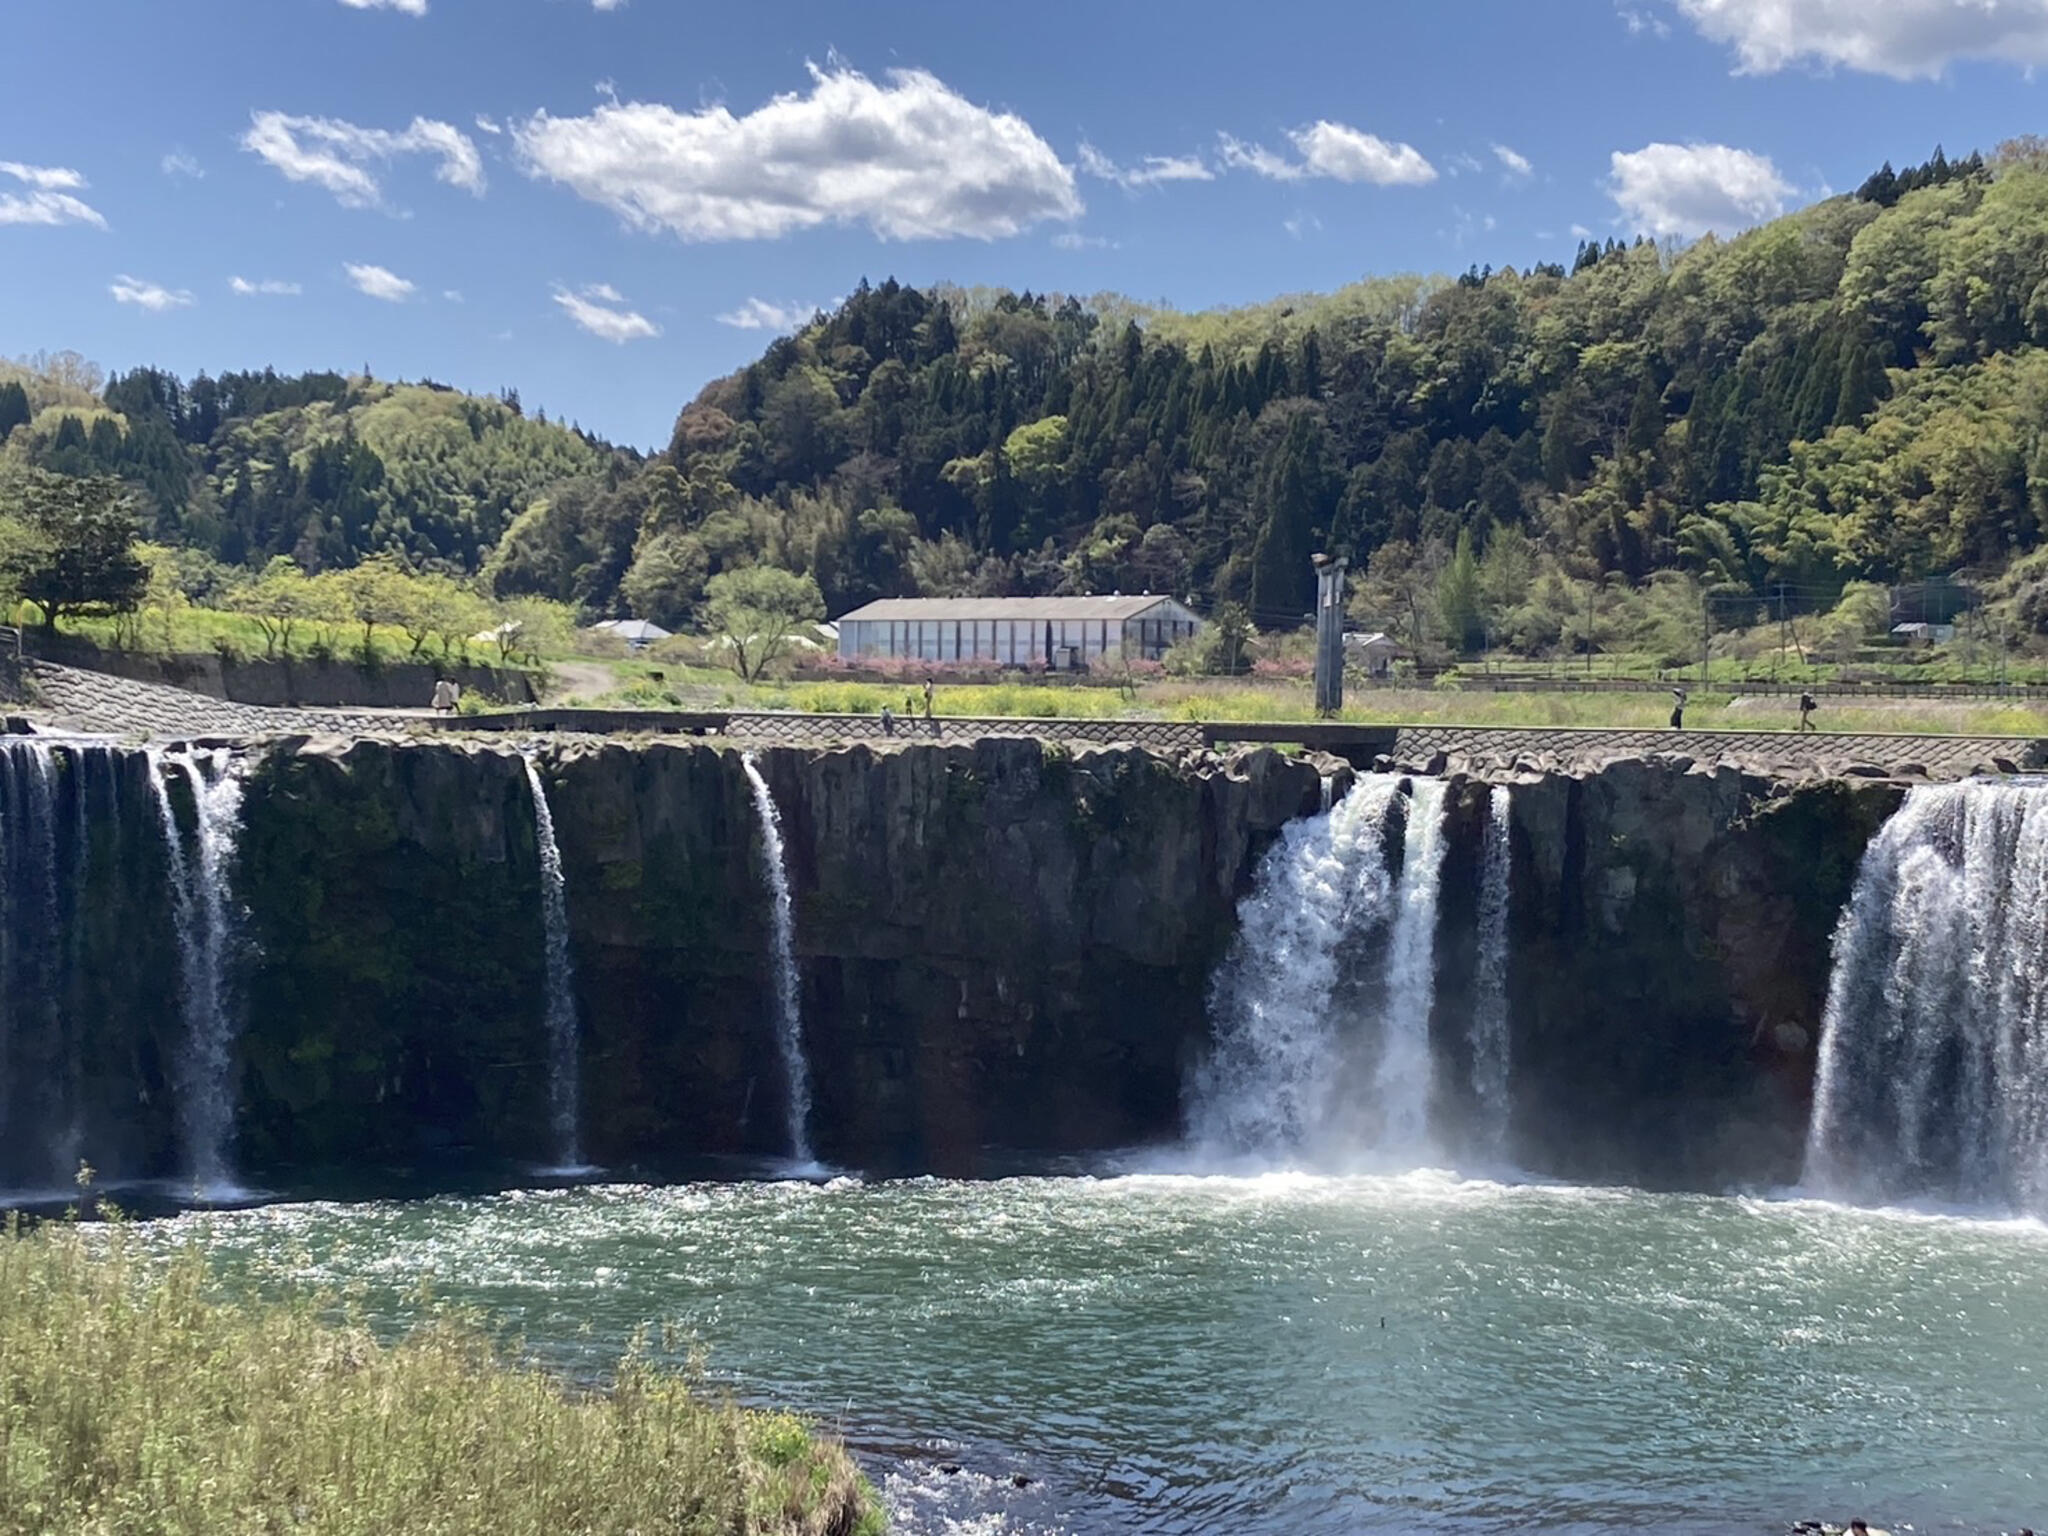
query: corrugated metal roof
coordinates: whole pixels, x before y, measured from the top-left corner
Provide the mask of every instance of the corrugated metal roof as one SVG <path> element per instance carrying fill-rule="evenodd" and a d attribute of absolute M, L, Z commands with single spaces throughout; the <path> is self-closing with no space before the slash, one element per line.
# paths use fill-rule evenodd
<path fill-rule="evenodd" d="M 1180 604 L 1168 595 L 1155 594 L 1134 596 L 1014 597 L 878 600 L 841 616 L 838 622 L 947 621 L 1033 620 L 1038 621 L 1126 621 L 1140 617 L 1163 604 Z"/>

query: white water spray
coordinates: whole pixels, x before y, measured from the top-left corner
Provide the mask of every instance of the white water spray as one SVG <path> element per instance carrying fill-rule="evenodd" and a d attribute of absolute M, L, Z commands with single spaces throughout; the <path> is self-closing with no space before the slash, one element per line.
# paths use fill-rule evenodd
<path fill-rule="evenodd" d="M 170 872 L 180 960 L 186 1049 L 178 1070 L 179 1118 L 192 1182 L 202 1194 L 226 1194 L 235 1190 L 229 1153 L 235 1106 L 231 1076 L 237 1024 L 231 1003 L 229 966 L 238 924 L 228 885 L 239 832 L 243 788 L 237 761 L 225 750 L 149 754 L 150 780 L 159 811 Z M 173 769 L 186 778 L 195 806 L 192 850 L 188 853 L 168 783 Z"/>
<path fill-rule="evenodd" d="M 1837 928 L 1804 1179 L 1817 1192 L 1858 1200 L 1936 1198 L 2048 1216 L 2048 788 L 1981 782 L 1914 789 L 1866 850 L 1851 901 Z"/>
<path fill-rule="evenodd" d="M 545 988 L 544 1021 L 549 1053 L 550 1115 L 558 1170 L 566 1172 L 580 1169 L 580 1073 L 578 1029 L 568 923 L 566 881 L 552 814 L 537 765 L 532 756 L 522 756 L 532 803 L 540 867 L 545 953 Z"/>
<path fill-rule="evenodd" d="M 1502 1151 L 1509 1105 L 1510 1043 L 1508 1028 L 1508 924 L 1511 894 L 1511 791 L 1505 786 L 1495 786 L 1490 793 L 1477 918 L 1478 937 L 1470 1038 L 1472 1095 L 1480 1120 L 1475 1141 L 1488 1155 L 1498 1156 Z"/>
<path fill-rule="evenodd" d="M 1214 1053 L 1191 1085 L 1187 1119 L 1191 1140 L 1215 1155 L 1300 1155 L 1327 1161 L 1410 1159 L 1425 1152 L 1430 1063 L 1428 1024 L 1433 992 L 1436 903 L 1443 852 L 1443 784 L 1417 780 L 1405 801 L 1396 775 L 1366 775 L 1329 813 L 1289 825 L 1261 863 L 1254 890 L 1240 906 L 1238 935 L 1211 988 Z M 1386 852 L 1396 808 L 1404 808 L 1403 864 L 1397 884 Z M 1382 952 L 1377 976 L 1369 960 L 1376 945 Z"/>
<path fill-rule="evenodd" d="M 794 944 L 794 920 L 779 813 L 769 786 L 750 753 L 742 757 L 743 768 L 751 784 L 759 831 L 761 855 L 771 903 L 777 1039 L 785 1074 L 790 1155 L 798 1164 L 813 1161 L 808 1129 L 811 1105 L 811 1093 L 804 1045 Z"/>
<path fill-rule="evenodd" d="M 1382 1121 L 1381 1150 L 1416 1155 L 1425 1149 L 1433 1072 L 1428 1029 L 1434 1000 L 1434 950 L 1441 871 L 1445 852 L 1443 829 L 1446 787 L 1440 780 L 1416 779 L 1407 808 L 1403 865 L 1389 955 L 1381 1055 L 1376 1076 Z"/>

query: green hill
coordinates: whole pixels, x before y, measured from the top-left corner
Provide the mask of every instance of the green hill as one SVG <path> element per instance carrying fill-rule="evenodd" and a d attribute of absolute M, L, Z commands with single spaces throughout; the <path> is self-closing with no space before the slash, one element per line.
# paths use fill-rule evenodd
<path fill-rule="evenodd" d="M 1776 603 L 1800 612 L 1831 606 L 1853 582 L 1895 583 L 1959 571 L 2002 584 L 2027 624 L 2048 623 L 2033 552 L 2048 516 L 2048 151 L 2028 140 L 1962 162 L 1936 157 L 1727 241 L 1582 245 L 1573 266 L 1471 271 L 1456 279 L 1392 278 L 1231 311 L 1179 315 L 1118 300 L 869 285 L 686 406 L 666 451 L 646 461 L 495 400 L 328 375 L 179 381 L 150 371 L 64 392 L 43 371 L 0 415 L 9 457 L 69 472 L 112 470 L 149 489 L 158 536 L 243 564 L 288 552 L 312 569 L 384 552 L 477 575 L 498 596 L 532 594 L 672 624 L 689 620 L 719 571 L 768 563 L 814 577 L 833 613 L 879 595 L 1157 590 L 1246 607 L 1261 626 L 1295 623 L 1311 603 L 1310 553 L 1348 552 L 1368 604 L 1428 643 L 1506 642 L 1534 652 L 1568 642 L 1575 587 L 1596 579 L 1658 598 L 1679 630 L 1704 601 L 1732 623 Z"/>

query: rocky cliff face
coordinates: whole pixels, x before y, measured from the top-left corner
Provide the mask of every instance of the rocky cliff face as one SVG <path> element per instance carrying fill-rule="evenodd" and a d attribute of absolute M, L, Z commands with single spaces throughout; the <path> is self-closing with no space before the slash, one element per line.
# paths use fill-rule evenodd
<path fill-rule="evenodd" d="M 1173 1135 L 1182 1058 L 1203 1036 L 1205 985 L 1257 856 L 1282 825 L 1318 807 L 1318 769 L 1267 751 L 1191 766 L 1128 750 L 1066 750 L 1020 739 L 970 745 L 763 751 L 758 758 L 785 822 L 819 1154 L 865 1165 L 968 1170 L 990 1145 L 1061 1152 Z M 436 1142 L 529 1159 L 543 1154 L 542 936 L 532 809 L 519 758 L 497 747 L 312 742 L 270 758 L 250 786 L 240 881 L 259 955 L 250 981 L 243 1114 L 245 1155 L 271 1165 L 431 1157 Z M 769 914 L 757 821 L 737 753 L 705 745 L 578 743 L 548 752 L 543 769 L 564 860 L 581 1021 L 586 1150 L 600 1163 L 662 1165 L 699 1153 L 784 1153 L 784 1085 L 772 1034 Z"/>
<path fill-rule="evenodd" d="M 991 741 L 759 753 L 784 822 L 819 1155 L 869 1169 L 985 1170 L 990 1147 L 1056 1155 L 1174 1138 L 1183 1084 L 1208 1042 L 1206 995 L 1261 855 L 1288 821 L 1317 811 L 1326 770 L 1346 788 L 1348 767 L 1261 751 L 1229 759 Z M 1710 1187 L 1796 1175 L 1834 925 L 1864 846 L 1904 791 L 1882 780 L 1785 782 L 1671 761 L 1623 761 L 1592 769 L 1513 774 L 1510 1026 L 1515 1067 L 1508 1151 L 1524 1166 L 1569 1176 Z M 236 974 L 239 1165 L 252 1177 L 292 1185 L 403 1169 L 438 1183 L 467 1159 L 537 1163 L 549 1158 L 540 865 L 524 763 L 505 743 L 314 739 L 251 755 L 234 889 L 244 916 Z M 760 833 L 738 753 L 703 742 L 549 742 L 539 756 L 567 876 L 587 1156 L 611 1168 L 679 1169 L 706 1155 L 787 1152 Z M 108 751 L 92 792 L 81 933 L 62 1015 L 88 1020 L 78 1064 L 18 1002 L 5 1016 L 16 1073 L 74 1072 L 87 1157 L 118 1174 L 175 1171 L 175 1057 L 183 1045 L 161 831 L 141 754 Z M 1476 1110 L 1465 1085 L 1488 776 L 1453 774 L 1438 933 L 1437 1118 L 1452 1148 Z M 28 1145 L 52 1130 L 17 1107 L 13 1132 L 0 1127 L 0 1184 L 24 1182 Z"/>
<path fill-rule="evenodd" d="M 1523 1165 L 1563 1176 L 1700 1188 L 1789 1182 L 1798 1175 L 1830 960 L 1830 939 L 1866 843 L 1903 797 L 1903 785 L 1868 779 L 1817 779 L 1793 784 L 1680 760 L 1624 760 L 1593 769 L 1512 775 L 1513 901 L 1510 922 L 1510 1027 L 1515 1063 L 1509 1149 Z M 1457 905 L 1469 896 L 1446 891 L 1444 986 L 1438 1018 L 1439 1051 L 1455 1059 L 1461 978 Z M 1453 849 L 1476 845 L 1485 785 L 1472 779 L 1454 801 Z"/>

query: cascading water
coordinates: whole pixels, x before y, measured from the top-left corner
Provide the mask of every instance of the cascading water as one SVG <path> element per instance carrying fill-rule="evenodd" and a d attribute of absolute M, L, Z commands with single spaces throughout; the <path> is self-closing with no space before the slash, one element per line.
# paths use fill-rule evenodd
<path fill-rule="evenodd" d="M 1502 1150 L 1509 1106 L 1510 1049 L 1507 1011 L 1508 935 L 1511 889 L 1511 790 L 1497 785 L 1490 791 L 1477 918 L 1477 949 L 1470 1037 L 1472 1094 L 1479 1118 L 1475 1144 L 1496 1157 Z"/>
<path fill-rule="evenodd" d="M 741 759 L 751 785 L 760 838 L 760 848 L 771 905 L 777 1039 L 785 1075 L 790 1155 L 794 1161 L 808 1165 L 813 1159 L 808 1129 L 812 1097 L 804 1045 L 794 945 L 794 914 L 786 867 L 779 812 L 770 789 L 751 753 Z"/>
<path fill-rule="evenodd" d="M 1407 810 L 1402 874 L 1387 967 L 1385 1018 L 1377 1082 L 1382 1121 L 1381 1148 L 1397 1152 L 1419 1151 L 1425 1142 L 1432 1077 L 1429 1025 L 1434 996 L 1434 951 L 1441 870 L 1445 852 L 1443 829 L 1446 786 L 1438 780 L 1415 780 Z"/>
<path fill-rule="evenodd" d="M 1804 1181 L 1817 1192 L 1857 1200 L 1936 1198 L 2048 1216 L 2048 787 L 1981 782 L 1913 789 L 1864 854 L 1853 895 L 1837 929 Z"/>
<path fill-rule="evenodd" d="M 36 741 L 10 740 L 0 744 L 0 1136 L 7 1136 L 20 1120 L 30 1120 L 32 1081 L 44 1064 L 33 1060 L 32 1046 L 54 1039 L 60 1005 L 61 916 L 58 897 L 57 812 L 54 769 L 49 747 Z"/>
<path fill-rule="evenodd" d="M 238 925 L 229 888 L 239 830 L 243 787 L 236 759 L 224 750 L 149 754 L 150 781 L 159 812 L 170 872 L 180 960 L 186 1046 L 178 1071 L 179 1117 L 192 1182 L 202 1194 L 225 1195 L 234 1191 L 230 1154 L 235 1105 L 231 1078 L 236 1028 L 229 971 Z M 173 770 L 185 778 L 196 810 L 189 853 L 169 787 Z"/>
<path fill-rule="evenodd" d="M 536 762 L 530 755 L 522 758 L 532 801 L 540 866 L 546 966 L 545 1025 L 549 1051 L 551 1122 L 559 1170 L 578 1171 L 582 1165 L 580 1142 L 580 1076 L 578 1024 L 573 987 L 573 965 L 569 942 L 566 883 L 551 810 Z"/>
<path fill-rule="evenodd" d="M 1420 779 L 1406 798 L 1396 775 L 1366 775 L 1329 813 L 1290 825 L 1261 863 L 1254 891 L 1240 906 L 1238 935 L 1211 988 L 1215 1051 L 1191 1086 L 1187 1117 L 1191 1141 L 1220 1155 L 1304 1155 L 1320 1161 L 1412 1159 L 1426 1151 L 1436 909 L 1443 850 L 1444 785 Z M 1390 821 L 1402 814 L 1403 858 L 1398 882 L 1387 857 Z M 1377 977 L 1369 961 L 1375 945 L 1383 951 Z"/>

